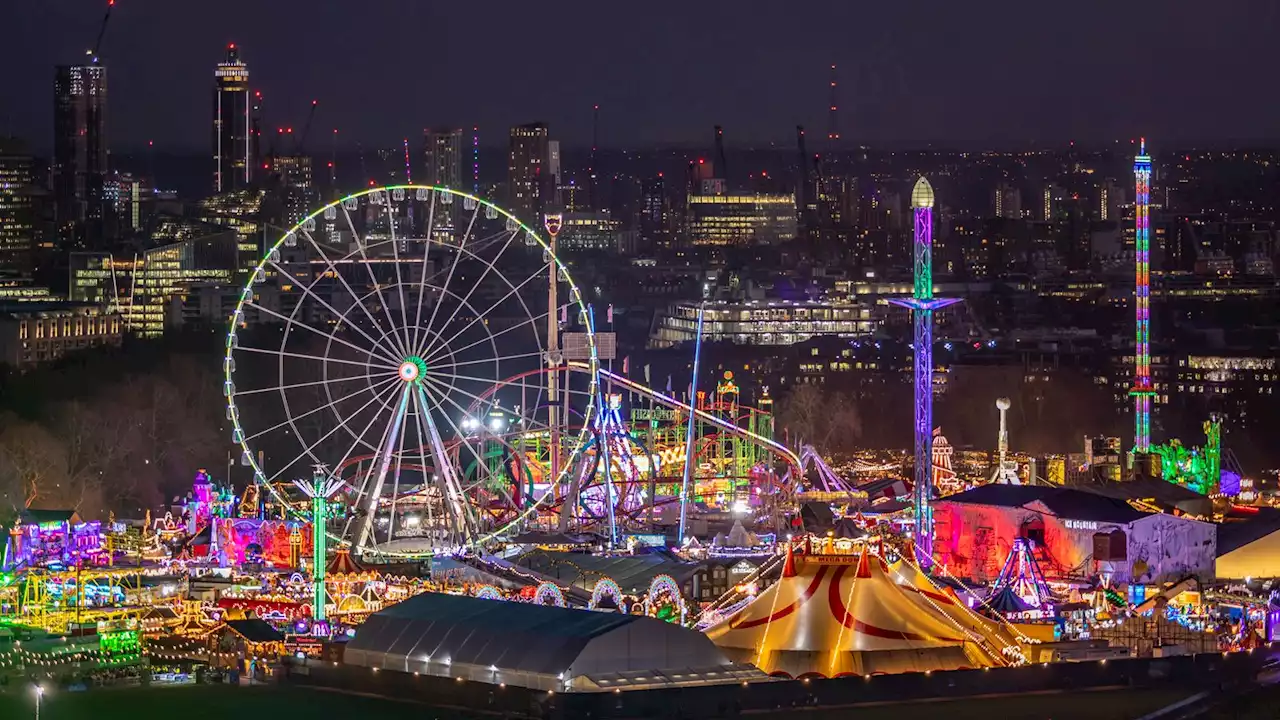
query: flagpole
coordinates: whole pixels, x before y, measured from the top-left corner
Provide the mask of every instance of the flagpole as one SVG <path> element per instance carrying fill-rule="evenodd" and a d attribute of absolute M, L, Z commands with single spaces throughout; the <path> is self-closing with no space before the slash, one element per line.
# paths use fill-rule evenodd
<path fill-rule="evenodd" d="M 694 412 L 699 369 L 705 306 L 705 301 L 699 308 L 695 341 L 695 352 L 689 394 L 689 409 L 687 421 L 686 444 L 686 452 L 680 502 L 680 519 L 678 537 L 678 543 L 683 546 L 685 538 L 687 513 L 688 491 L 694 452 L 694 435 L 695 421 Z"/>

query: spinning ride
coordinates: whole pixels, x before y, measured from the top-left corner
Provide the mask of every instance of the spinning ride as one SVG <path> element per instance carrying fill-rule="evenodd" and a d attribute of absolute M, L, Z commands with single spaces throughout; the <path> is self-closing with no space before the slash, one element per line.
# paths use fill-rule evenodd
<path fill-rule="evenodd" d="M 597 355 L 589 311 L 561 261 L 537 233 L 501 208 L 469 194 L 431 185 L 371 188 L 323 206 L 275 241 L 251 272 L 233 314 L 226 342 L 224 387 L 233 434 L 258 485 L 300 518 L 306 502 L 288 492 L 284 481 L 307 476 L 312 465 L 346 468 L 352 458 L 367 457 L 336 498 L 346 509 L 328 523 L 329 536 L 352 544 L 359 555 L 415 557 L 487 540 L 532 515 L 546 494 L 516 503 L 521 463 L 506 438 L 511 435 L 552 438 L 554 453 L 564 459 L 544 485 L 553 488 L 563 482 L 588 439 L 588 422 L 576 433 L 562 433 L 547 408 L 563 403 L 558 393 L 586 400 L 578 411 L 589 419 L 595 412 Z M 502 378 L 563 363 L 566 358 L 547 341 L 548 325 L 576 331 L 570 358 L 592 370 L 552 397 L 546 385 L 524 388 L 524 397 L 491 389 Z M 548 302 L 548 285 L 568 286 L 567 304 Z M 491 462 L 485 452 L 503 446 L 516 463 Z M 479 399 L 492 416 L 476 417 L 468 410 Z M 495 515 L 485 509 L 496 503 L 521 512 Z"/>

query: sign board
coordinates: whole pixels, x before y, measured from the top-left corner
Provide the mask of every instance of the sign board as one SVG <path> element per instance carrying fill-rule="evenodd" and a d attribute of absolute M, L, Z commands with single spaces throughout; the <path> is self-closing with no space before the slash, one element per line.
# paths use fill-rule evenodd
<path fill-rule="evenodd" d="M 585 361 L 590 359 L 590 350 L 585 333 L 563 333 L 561 346 L 566 360 L 575 361 Z M 617 350 L 616 334 L 611 332 L 595 333 L 595 341 L 598 360 L 616 360 Z"/>
<path fill-rule="evenodd" d="M 633 408 L 631 411 L 631 418 L 633 422 L 648 421 L 675 422 L 679 420 L 681 413 L 673 409 L 665 408 Z"/>

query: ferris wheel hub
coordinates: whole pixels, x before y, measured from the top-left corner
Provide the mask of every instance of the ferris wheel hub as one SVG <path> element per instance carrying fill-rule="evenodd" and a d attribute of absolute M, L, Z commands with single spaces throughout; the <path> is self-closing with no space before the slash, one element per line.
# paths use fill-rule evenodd
<path fill-rule="evenodd" d="M 415 355 L 408 358 L 401 363 L 398 369 L 398 377 L 406 383 L 412 383 L 420 381 L 425 374 L 427 369 L 426 363 L 422 358 Z"/>

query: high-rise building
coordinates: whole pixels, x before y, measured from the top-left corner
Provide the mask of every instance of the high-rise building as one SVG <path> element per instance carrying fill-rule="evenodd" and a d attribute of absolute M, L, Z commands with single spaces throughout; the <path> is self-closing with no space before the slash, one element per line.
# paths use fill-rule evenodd
<path fill-rule="evenodd" d="M 540 227 L 541 215 L 544 211 L 544 184 L 547 180 L 546 169 L 549 160 L 548 129 L 544 123 L 533 123 L 514 127 L 510 130 L 510 142 L 508 172 L 508 208 L 522 220 Z"/>
<path fill-rule="evenodd" d="M 116 172 L 107 185 L 107 197 L 113 209 L 116 222 L 115 230 L 117 234 L 126 235 L 142 231 L 154 210 L 154 191 L 149 182 L 133 174 Z"/>
<path fill-rule="evenodd" d="M 313 185 L 312 158 L 307 155 L 278 155 L 271 158 L 271 173 L 278 177 L 283 216 L 283 225 L 290 227 L 304 219 L 318 200 Z"/>
<path fill-rule="evenodd" d="M 218 64 L 215 70 L 215 83 L 213 99 L 213 153 L 215 166 L 214 181 L 215 193 L 246 188 L 253 179 L 254 151 L 252 109 L 249 86 L 249 71 L 246 64 L 240 60 L 237 46 L 233 43 L 228 46 L 226 60 Z"/>
<path fill-rule="evenodd" d="M 35 244 L 35 215 L 32 193 L 34 186 L 33 159 L 24 144 L 14 139 L 0 138 L 0 270 L 25 274 L 31 269 Z"/>
<path fill-rule="evenodd" d="M 79 235 L 90 245 L 103 242 L 103 225 L 106 213 L 105 188 L 108 170 L 108 151 L 106 134 L 107 76 L 106 67 L 97 64 L 58 66 L 55 72 L 54 143 L 52 174 L 56 218 L 59 234 L 64 240 Z"/>
<path fill-rule="evenodd" d="M 639 225 L 640 243 L 645 250 L 668 246 L 671 242 L 668 233 L 670 228 L 669 215 L 669 205 L 665 189 L 665 181 L 663 176 L 660 174 L 643 182 Z"/>
<path fill-rule="evenodd" d="M 461 128 L 433 128 L 425 131 L 424 136 L 425 143 L 426 175 L 426 184 L 463 190 L 462 174 L 463 132 Z"/>
<path fill-rule="evenodd" d="M 1105 221 L 1118 221 L 1122 219 L 1123 209 L 1127 203 L 1127 192 L 1125 188 L 1112 178 L 1108 178 L 1099 186 L 1098 201 L 1098 219 Z"/>
<path fill-rule="evenodd" d="M 693 245 L 722 245 L 745 246 L 761 244 L 780 244 L 796 239 L 798 228 L 794 194 L 787 193 L 774 195 L 759 194 L 749 195 L 689 195 L 688 200 L 688 223 L 689 242 Z"/>
<path fill-rule="evenodd" d="M 1000 183 L 996 188 L 993 194 L 994 217 L 1008 219 L 1016 219 L 1022 217 L 1022 210 L 1021 193 L 1019 189 L 1007 183 Z"/>

